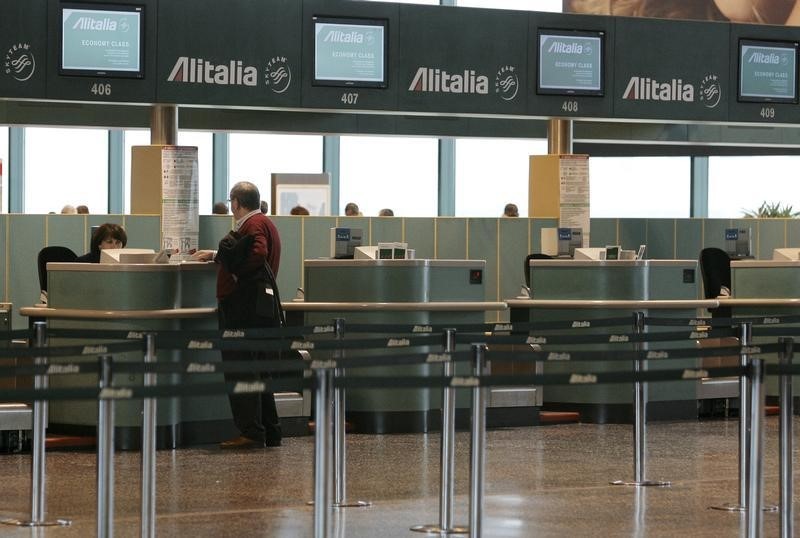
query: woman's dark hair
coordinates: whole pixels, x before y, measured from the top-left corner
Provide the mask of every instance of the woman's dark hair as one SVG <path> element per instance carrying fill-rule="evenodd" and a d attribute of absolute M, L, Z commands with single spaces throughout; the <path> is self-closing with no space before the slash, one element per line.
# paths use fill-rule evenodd
<path fill-rule="evenodd" d="M 91 244 L 91 252 L 97 254 L 100 252 L 100 245 L 105 239 L 110 238 L 119 240 L 121 242 L 123 247 L 125 247 L 127 243 L 127 235 L 123 227 L 117 224 L 111 223 L 104 223 L 98 227 L 92 235 Z"/>

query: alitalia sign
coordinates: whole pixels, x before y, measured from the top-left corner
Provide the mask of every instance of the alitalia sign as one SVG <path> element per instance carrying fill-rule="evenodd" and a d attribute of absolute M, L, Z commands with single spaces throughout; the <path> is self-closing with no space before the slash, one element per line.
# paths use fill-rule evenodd
<path fill-rule="evenodd" d="M 225 85 L 258 86 L 258 70 L 253 66 L 245 65 L 242 60 L 231 60 L 227 63 L 215 64 L 202 58 L 191 58 L 184 56 L 178 58 L 167 79 L 170 82 L 196 83 L 205 84 Z"/>
<path fill-rule="evenodd" d="M 714 74 L 707 74 L 698 85 L 688 82 L 681 78 L 661 79 L 656 79 L 649 77 L 631 76 L 622 95 L 623 100 L 680 103 L 694 103 L 698 101 L 707 108 L 714 108 L 721 102 L 722 94 L 722 86 L 718 76 Z"/>

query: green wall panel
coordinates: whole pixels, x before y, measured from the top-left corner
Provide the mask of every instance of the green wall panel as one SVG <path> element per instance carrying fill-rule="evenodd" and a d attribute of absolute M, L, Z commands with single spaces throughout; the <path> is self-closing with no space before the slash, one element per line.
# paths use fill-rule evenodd
<path fill-rule="evenodd" d="M 404 239 L 409 245 L 409 247 L 415 249 L 415 254 L 418 259 L 430 259 L 435 258 L 435 241 L 436 219 L 432 218 L 404 218 Z"/>
<path fill-rule="evenodd" d="M 607 245 L 617 245 L 619 239 L 617 233 L 618 219 L 592 219 L 590 223 L 591 232 L 590 243 L 590 247 L 603 247 Z"/>
<path fill-rule="evenodd" d="M 675 219 L 652 219 L 647 221 L 647 250 L 645 256 L 648 259 L 671 259 L 675 258 L 675 235 L 676 223 Z"/>
<path fill-rule="evenodd" d="M 467 233 L 467 219 L 442 217 L 436 220 L 436 259 L 465 259 L 467 256 L 467 247 L 466 243 Z"/>
<path fill-rule="evenodd" d="M 619 226 L 619 243 L 624 249 L 633 250 L 637 250 L 640 244 L 646 244 L 647 238 L 647 219 L 620 219 Z"/>
<path fill-rule="evenodd" d="M 772 259 L 773 251 L 776 248 L 782 248 L 786 246 L 786 219 L 767 219 L 758 222 L 758 232 L 757 236 L 753 238 L 753 253 L 758 259 L 767 260 Z"/>
<path fill-rule="evenodd" d="M 700 251 L 703 247 L 703 225 L 704 221 L 700 219 L 680 219 L 676 221 L 676 232 L 675 259 L 698 259 Z"/>
<path fill-rule="evenodd" d="M 498 241 L 498 218 L 484 218 L 482 219 L 468 219 L 468 231 L 469 235 L 467 259 L 480 260 L 486 261 L 483 279 L 487 302 L 498 300 L 499 285 L 497 241 Z"/>

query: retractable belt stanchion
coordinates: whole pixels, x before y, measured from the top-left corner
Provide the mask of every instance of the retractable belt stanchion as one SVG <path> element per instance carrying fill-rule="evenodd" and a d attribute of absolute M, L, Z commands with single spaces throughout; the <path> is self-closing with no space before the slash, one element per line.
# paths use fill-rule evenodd
<path fill-rule="evenodd" d="M 740 376 L 739 417 L 739 504 L 727 503 L 710 507 L 711 509 L 734 512 L 740 512 L 747 511 L 748 491 L 747 477 L 749 468 L 751 427 L 750 420 L 751 416 L 750 405 L 750 380 L 748 374 Z M 745 369 L 749 368 L 751 359 L 749 347 L 752 343 L 752 322 L 743 322 L 739 327 L 739 337 L 742 350 L 740 357 L 740 366 Z M 766 511 L 777 511 L 777 505 L 761 507 Z"/>
<path fill-rule="evenodd" d="M 648 397 L 648 387 L 646 382 L 637 379 L 634 383 L 634 481 L 619 480 L 611 482 L 612 485 L 668 487 L 672 484 L 668 481 L 652 480 L 646 480 L 646 409 Z M 634 334 L 639 335 L 644 334 L 645 318 L 644 312 L 635 312 L 633 316 L 633 324 Z M 646 371 L 646 364 L 644 359 L 634 359 L 634 370 L 635 374 Z M 642 342 L 636 341 L 634 345 L 637 352 L 643 349 Z"/>
<path fill-rule="evenodd" d="M 443 390 L 442 401 L 440 473 L 440 488 L 439 523 L 415 526 L 409 530 L 419 532 L 449 534 L 464 534 L 468 532 L 468 528 L 464 526 L 453 526 L 452 522 L 454 490 L 455 430 L 455 388 L 446 385 Z M 456 330 L 452 328 L 444 329 L 443 349 L 445 356 L 443 360 L 443 369 L 442 373 L 445 378 L 450 378 L 454 372 L 454 366 L 450 354 L 455 352 L 455 340 Z"/>
<path fill-rule="evenodd" d="M 484 504 L 485 457 L 486 431 L 486 388 L 481 385 L 479 377 L 483 374 L 487 344 L 481 343 L 472 345 L 474 356 L 474 372 L 476 383 L 472 390 L 471 458 L 470 475 L 469 532 L 470 538 L 480 538 L 482 534 L 482 520 Z"/>
<path fill-rule="evenodd" d="M 100 360 L 100 393 L 98 401 L 97 444 L 97 534 L 98 538 L 113 538 L 114 500 L 114 400 L 103 394 L 112 387 L 112 356 L 101 356 Z"/>
<path fill-rule="evenodd" d="M 146 538 L 155 538 L 156 474 L 156 428 L 157 402 L 156 398 L 144 398 L 143 404 L 141 478 L 141 537 Z M 144 363 L 156 363 L 156 357 L 155 334 L 149 333 L 145 335 L 146 341 L 146 352 L 144 358 Z M 155 387 L 157 382 L 157 373 L 145 372 L 143 381 L 144 387 Z"/>
<path fill-rule="evenodd" d="M 793 409 L 792 376 L 784 373 L 780 378 L 780 418 L 779 422 L 780 466 L 780 492 L 781 538 L 789 538 L 793 537 L 793 509 L 792 505 L 793 491 L 793 463 L 792 459 L 793 449 Z M 779 338 L 779 343 L 781 347 L 779 358 L 781 364 L 787 366 L 792 365 L 794 338 Z"/>
<path fill-rule="evenodd" d="M 314 538 L 327 538 L 330 534 L 332 485 L 331 476 L 330 445 L 330 437 L 332 402 L 331 371 L 327 368 L 321 367 L 315 369 L 316 382 L 315 411 L 315 442 L 314 453 L 315 457 L 314 472 Z"/>
<path fill-rule="evenodd" d="M 761 538 L 763 534 L 763 520 L 762 516 L 763 496 L 763 432 L 764 394 L 763 390 L 764 378 L 764 359 L 751 359 L 750 364 L 750 403 L 749 407 L 750 415 L 750 427 L 748 469 L 747 526 L 747 538 Z"/>
<path fill-rule="evenodd" d="M 372 505 L 372 501 L 346 501 L 346 471 L 347 467 L 346 458 L 346 417 L 345 388 L 335 387 L 333 391 L 333 411 L 334 457 L 334 499 L 333 506 L 337 508 L 358 507 L 367 507 Z M 343 340 L 345 329 L 345 320 L 341 318 L 334 318 L 333 323 L 337 340 Z M 333 374 L 337 378 L 344 376 L 344 368 L 336 367 Z M 344 351 L 337 348 L 334 352 L 334 359 L 344 358 Z"/>
<path fill-rule="evenodd" d="M 8 519 L 0 521 L 0 523 L 11 525 L 32 527 L 43 526 L 71 526 L 71 520 L 65 519 L 45 520 L 45 484 L 46 472 L 45 445 L 48 405 L 47 400 L 37 400 L 33 404 L 32 421 L 31 512 L 30 520 Z M 47 346 L 46 322 L 34 322 L 35 348 L 43 348 Z M 34 375 L 34 388 L 40 391 L 48 388 L 48 379 L 46 374 Z M 48 364 L 47 356 L 39 356 L 34 358 L 34 364 L 38 366 Z"/>

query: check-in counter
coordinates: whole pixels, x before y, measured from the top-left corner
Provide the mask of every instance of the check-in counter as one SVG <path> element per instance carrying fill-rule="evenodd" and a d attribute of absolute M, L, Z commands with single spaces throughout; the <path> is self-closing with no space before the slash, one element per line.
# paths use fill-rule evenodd
<path fill-rule="evenodd" d="M 797 306 L 784 306 L 770 305 L 768 299 L 800 299 L 800 261 L 743 260 L 731 262 L 731 297 L 736 300 L 763 299 L 762 304 L 749 306 L 741 303 L 731 308 L 734 316 L 776 316 L 797 315 L 800 311 Z M 766 379 L 767 395 L 771 397 L 779 396 L 778 378 L 769 375 Z M 775 342 L 775 337 L 764 339 L 755 338 L 753 344 Z M 795 376 L 793 382 L 793 391 L 800 391 L 800 378 Z M 767 362 L 777 363 L 777 355 L 766 355 Z"/>
<path fill-rule="evenodd" d="M 48 304 L 47 308 L 31 307 L 20 309 L 23 315 L 47 320 L 49 328 L 147 331 L 170 330 L 217 330 L 216 297 L 216 266 L 212 263 L 188 262 L 179 264 L 114 264 L 48 263 Z M 160 399 L 157 409 L 157 443 L 159 447 L 172 447 L 216 442 L 237 434 L 226 395 Z M 54 401 L 49 406 L 49 431 L 53 433 L 74 434 L 94 434 L 97 419 L 97 401 Z M 142 400 L 121 401 L 116 401 L 115 434 L 117 447 L 124 448 L 138 448 L 141 424 Z M 98 382 L 95 374 L 78 374 L 69 376 L 53 376 L 50 380 L 50 387 L 86 387 Z M 223 380 L 220 373 L 204 376 L 158 375 L 158 383 L 205 383 Z M 142 386 L 142 375 L 127 375 L 114 378 L 115 387 Z M 202 361 L 219 361 L 218 351 L 192 350 L 192 357 Z M 114 354 L 113 361 L 142 362 L 142 352 Z M 158 351 L 157 361 L 179 360 L 181 351 Z M 98 361 L 96 356 L 51 358 L 52 363 L 59 361 Z M 50 345 L 75 345 L 75 340 L 50 340 Z M 296 401 L 298 394 L 288 399 L 291 407 L 303 406 Z"/>
<path fill-rule="evenodd" d="M 325 303 L 331 305 L 323 309 L 305 309 L 305 324 L 330 323 L 332 318 L 344 318 L 346 336 L 354 336 L 347 329 L 347 324 L 404 324 L 483 323 L 485 318 L 485 260 L 355 260 L 309 259 L 304 262 L 305 301 L 310 305 Z M 351 389 L 346 392 L 346 409 L 348 419 L 359 432 L 411 432 L 428 431 L 439 424 L 442 389 Z M 441 375 L 441 365 L 422 364 L 405 366 L 388 366 L 348 369 L 345 375 L 415 376 Z M 428 351 L 441 352 L 441 346 L 428 349 L 408 348 L 374 350 L 370 349 L 348 351 L 347 356 L 375 356 L 377 361 L 394 354 L 422 353 Z M 457 394 L 457 408 L 465 409 L 468 405 L 469 394 Z M 468 367 L 459 365 L 457 373 L 466 373 Z M 357 337 L 380 336 L 395 336 L 362 334 Z M 385 309 L 368 306 L 384 305 Z"/>
<path fill-rule="evenodd" d="M 699 273 L 697 260 L 619 260 L 609 261 L 552 259 L 529 261 L 532 301 L 508 300 L 512 322 L 560 320 L 590 321 L 594 319 L 617 318 L 631 314 L 631 324 L 618 329 L 630 334 L 633 326 L 633 312 L 642 311 L 649 317 L 697 317 L 697 308 L 687 306 L 683 308 L 654 308 L 642 309 L 632 305 L 628 309 L 598 306 L 589 302 L 662 300 L 667 301 L 696 301 L 699 297 Z M 633 389 L 630 383 L 574 386 L 548 386 L 543 390 L 544 409 L 581 412 L 582 420 L 597 422 L 628 422 L 632 420 Z M 649 390 L 648 417 L 655 419 L 671 419 L 697 417 L 698 384 L 681 382 L 651 383 Z M 622 369 L 633 369 L 632 363 L 571 361 L 567 363 L 549 362 L 544 364 L 544 373 L 589 372 L 618 371 Z M 667 369 L 697 366 L 695 361 L 665 361 L 649 360 L 648 369 Z M 616 329 L 589 327 L 579 334 L 612 334 Z M 621 347 L 591 345 L 593 350 L 605 349 L 610 352 Z M 646 327 L 646 331 L 667 331 L 670 327 Z M 658 344 L 651 343 L 647 349 L 658 349 Z M 565 307 L 564 301 L 571 302 L 571 306 Z M 687 342 L 686 346 L 694 346 L 694 342 Z"/>

